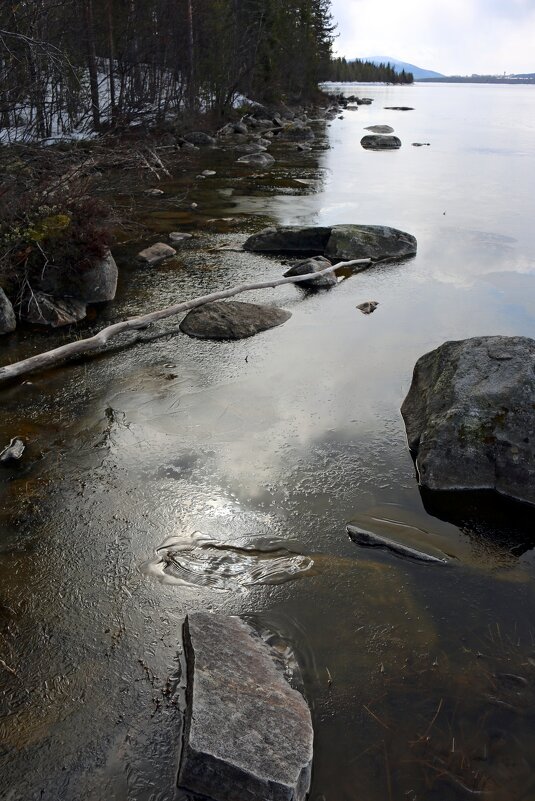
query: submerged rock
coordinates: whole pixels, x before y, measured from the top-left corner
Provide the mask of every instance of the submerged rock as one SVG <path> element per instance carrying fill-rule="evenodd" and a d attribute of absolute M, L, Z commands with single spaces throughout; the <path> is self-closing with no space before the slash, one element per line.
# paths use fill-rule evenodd
<path fill-rule="evenodd" d="M 231 592 L 246 592 L 254 586 L 280 584 L 309 575 L 314 565 L 313 558 L 283 547 L 278 540 L 264 540 L 233 544 L 206 536 L 199 532 L 188 535 L 183 534 L 171 537 L 156 550 L 156 558 L 145 564 L 146 572 L 166 584 L 202 587 Z M 177 463 L 166 468 L 166 475 L 176 475 Z"/>
<path fill-rule="evenodd" d="M 313 732 L 310 712 L 304 698 L 289 685 L 271 650 L 248 624 L 236 617 L 196 613 L 188 616 L 184 624 L 184 645 L 187 663 L 188 706 L 184 741 L 178 783 L 180 788 L 215 801 L 235 801 L 240 798 L 249 801 L 304 801 L 310 786 L 313 745 Z"/>
<path fill-rule="evenodd" d="M 277 253 L 310 253 L 323 255 L 333 262 L 370 257 L 374 261 L 386 259 L 403 258 L 414 255 L 418 249 L 415 237 L 405 232 L 384 226 L 337 225 L 332 227 L 306 226 L 283 226 L 267 228 L 248 238 L 243 246 L 245 250 L 256 252 Z"/>
<path fill-rule="evenodd" d="M 391 136 L 374 134 L 364 136 L 361 140 L 361 145 L 364 149 L 381 150 L 387 149 L 388 150 L 401 148 L 401 140 L 395 136 Z"/>
<path fill-rule="evenodd" d="M 25 450 L 25 443 L 23 439 L 19 437 L 12 439 L 8 445 L 0 453 L 0 464 L 4 466 L 8 466 L 17 462 L 21 459 Z"/>
<path fill-rule="evenodd" d="M 392 107 L 384 107 L 384 108 L 389 110 L 404 111 L 414 110 L 414 108 L 413 107 L 401 106 L 394 106 Z"/>
<path fill-rule="evenodd" d="M 216 301 L 191 310 L 182 321 L 180 325 L 180 330 L 190 336 L 202 339 L 229 340 L 246 338 L 268 329 L 281 325 L 291 317 L 291 313 L 285 310 L 273 307 L 236 301 Z"/>
<path fill-rule="evenodd" d="M 237 161 L 238 164 L 243 164 L 260 168 L 266 168 L 271 166 L 275 163 L 275 159 L 268 152 L 262 152 L 259 148 L 258 151 L 247 154 L 241 157 Z"/>
<path fill-rule="evenodd" d="M 323 256 L 318 256 L 300 261 L 284 273 L 284 277 L 291 277 L 305 275 L 310 273 L 319 272 L 331 266 L 331 262 Z M 333 272 L 301 282 L 297 285 L 313 289 L 324 288 L 329 288 L 337 285 L 337 278 L 333 270 Z"/>
<path fill-rule="evenodd" d="M 46 325 L 53 327 L 60 327 L 76 323 L 85 318 L 86 314 L 86 303 L 72 298 L 59 298 L 48 295 L 42 292 L 35 292 L 21 304 L 20 317 L 31 324 Z"/>
<path fill-rule="evenodd" d="M 0 335 L 12 332 L 16 329 L 16 319 L 12 304 L 5 294 L 4 290 L 0 286 Z"/>
<path fill-rule="evenodd" d="M 421 357 L 416 364 L 410 389 L 401 409 L 406 426 L 409 446 L 415 457 L 420 486 L 432 490 L 491 490 L 514 499 L 535 505 L 535 340 L 523 337 L 508 337 L 494 336 L 448 342 Z"/>
<path fill-rule="evenodd" d="M 373 532 L 364 530 L 348 523 L 346 529 L 350 539 L 356 544 L 365 547 L 373 547 L 387 550 L 399 556 L 422 562 L 437 564 L 445 564 L 448 562 L 447 558 L 432 555 L 415 549 L 409 546 Z"/>
<path fill-rule="evenodd" d="M 152 266 L 176 255 L 176 250 L 165 243 L 157 243 L 140 252 L 138 255 L 138 260 Z"/>
<path fill-rule="evenodd" d="M 364 129 L 373 132 L 371 133 L 380 134 L 390 134 L 394 132 L 394 128 L 388 125 L 371 125 L 373 126 L 368 126 Z"/>

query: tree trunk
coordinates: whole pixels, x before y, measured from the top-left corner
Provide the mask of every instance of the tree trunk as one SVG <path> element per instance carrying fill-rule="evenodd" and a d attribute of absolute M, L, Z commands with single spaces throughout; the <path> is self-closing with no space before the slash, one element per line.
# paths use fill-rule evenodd
<path fill-rule="evenodd" d="M 183 302 L 161 310 L 153 312 L 108 326 L 92 337 L 72 342 L 46 352 L 0 368 L 0 385 L 27 374 L 63 363 L 70 358 L 95 352 L 104 347 L 108 341 L 122 333 L 143 329 L 156 322 L 214 301 L 225 299 L 244 292 L 300 282 L 316 278 L 342 268 L 356 267 L 364 270 L 371 263 L 371 259 L 359 259 L 340 263 L 317 272 L 299 276 L 276 279 L 268 281 L 241 285 Z"/>
<path fill-rule="evenodd" d="M 97 64 L 94 27 L 93 6 L 93 0 L 86 0 L 86 31 L 87 59 L 90 85 L 91 107 L 94 131 L 100 131 L 100 108 Z"/>

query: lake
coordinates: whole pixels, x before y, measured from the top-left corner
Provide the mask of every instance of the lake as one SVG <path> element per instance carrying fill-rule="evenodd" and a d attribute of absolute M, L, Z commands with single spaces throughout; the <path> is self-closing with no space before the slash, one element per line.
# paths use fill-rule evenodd
<path fill-rule="evenodd" d="M 417 358 L 447 340 L 493 334 L 535 336 L 535 231 L 532 210 L 535 175 L 535 90 L 529 86 L 418 84 L 409 87 L 340 85 L 330 88 L 374 99 L 372 105 L 347 110 L 326 128 L 319 122 L 313 151 L 305 153 L 274 145 L 275 168 L 260 176 L 235 164 L 235 153 L 195 152 L 174 170 L 163 199 L 145 198 L 135 179 L 122 176 L 105 190 L 126 208 L 133 193 L 145 236 L 116 247 L 122 274 L 118 297 L 98 318 L 112 321 L 245 281 L 281 277 L 280 259 L 238 251 L 246 236 L 268 224 L 378 224 L 399 227 L 418 237 L 418 256 L 404 263 L 379 265 L 340 282 L 332 291 L 312 294 L 291 285 L 249 294 L 239 299 L 274 303 L 293 312 L 287 324 L 246 341 L 217 343 L 188 339 L 168 323 L 168 334 L 101 356 L 42 374 L 2 392 L 1 443 L 21 434 L 30 442 L 22 468 L 3 472 L 0 485 L 0 789 L 5 800 L 168 801 L 183 798 L 174 788 L 182 723 L 183 681 L 179 651 L 182 619 L 189 611 L 210 610 L 247 616 L 261 629 L 274 630 L 287 642 L 312 710 L 316 742 L 312 794 L 313 801 L 458 800 L 476 795 L 496 801 L 532 801 L 535 795 L 534 519 L 513 505 L 458 512 L 453 502 L 438 509 L 421 498 L 400 412 Z M 182 580 L 164 573 L 156 549 L 170 539 L 197 533 L 233 546 L 271 541 L 312 559 L 314 567 L 294 580 L 223 590 L 208 580 Z M 450 557 L 447 567 L 412 562 L 380 550 L 359 548 L 345 534 L 347 522 Z M 132 255 L 175 229 L 195 234 L 173 260 L 153 269 L 134 266 Z M 2 363 L 48 348 L 70 335 L 22 332 L 2 343 Z M 390 124 L 404 144 L 398 152 L 365 151 L 359 144 L 366 125 Z M 371 299 L 380 303 L 375 313 L 365 316 L 355 306 Z M 206 167 L 217 170 L 215 178 L 194 179 Z M 411 112 L 385 110 L 393 105 L 414 107 Z"/>

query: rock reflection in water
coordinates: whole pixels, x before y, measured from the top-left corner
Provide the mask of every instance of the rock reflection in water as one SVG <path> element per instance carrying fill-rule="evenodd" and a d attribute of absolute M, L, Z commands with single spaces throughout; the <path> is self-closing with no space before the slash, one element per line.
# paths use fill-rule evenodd
<path fill-rule="evenodd" d="M 190 535 L 171 537 L 156 550 L 156 558 L 145 565 L 145 571 L 165 583 L 192 586 L 203 586 L 222 591 L 245 591 L 254 585 L 281 584 L 310 572 L 314 562 L 310 557 L 288 550 L 275 541 L 265 541 L 237 546 L 209 538 L 198 531 Z"/>

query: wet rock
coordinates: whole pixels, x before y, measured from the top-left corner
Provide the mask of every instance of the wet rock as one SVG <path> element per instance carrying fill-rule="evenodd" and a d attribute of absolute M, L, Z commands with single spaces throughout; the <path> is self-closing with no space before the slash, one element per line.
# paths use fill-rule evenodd
<path fill-rule="evenodd" d="M 280 134 L 281 137 L 287 140 L 294 141 L 310 141 L 316 138 L 314 132 L 305 122 L 295 121 L 283 128 Z"/>
<path fill-rule="evenodd" d="M 508 337 L 494 336 L 448 342 L 421 357 L 416 364 L 410 389 L 401 409 L 407 431 L 409 446 L 415 457 L 420 486 L 431 490 L 492 490 L 505 496 L 535 505 L 535 353 L 535 340 L 523 337 Z"/>
<path fill-rule="evenodd" d="M 247 143 L 242 145 L 238 145 L 235 149 L 240 153 L 249 154 L 261 153 L 266 151 L 266 146 L 261 144 L 258 142 L 251 143 Z"/>
<path fill-rule="evenodd" d="M 419 147 L 430 146 L 430 143 L 425 143 L 413 142 L 412 145 L 414 147 Z"/>
<path fill-rule="evenodd" d="M 178 782 L 180 787 L 192 793 L 218 801 L 234 801 L 240 799 L 251 801 L 304 801 L 310 785 L 312 760 L 313 734 L 310 712 L 303 697 L 289 685 L 269 646 L 264 643 L 247 623 L 235 617 L 198 613 L 187 616 L 184 626 L 184 645 L 187 663 L 188 705 L 184 743 Z"/>
<path fill-rule="evenodd" d="M 197 146 L 216 146 L 216 139 L 208 134 L 204 132 L 198 131 L 188 133 L 184 136 L 184 140 L 188 143 Z"/>
<path fill-rule="evenodd" d="M 364 530 L 350 524 L 348 524 L 346 528 L 349 537 L 354 543 L 364 547 L 374 547 L 388 550 L 396 555 L 423 562 L 438 564 L 444 564 L 448 562 L 447 558 L 432 555 L 415 549 L 402 543 L 372 532 Z"/>
<path fill-rule="evenodd" d="M 336 225 L 331 227 L 309 226 L 283 226 L 267 228 L 248 238 L 243 246 L 245 250 L 257 252 L 288 253 L 310 253 L 323 255 L 332 261 L 348 260 L 368 257 L 374 260 L 401 258 L 414 255 L 417 249 L 417 243 L 415 237 L 403 231 L 383 226 Z"/>
<path fill-rule="evenodd" d="M 25 450 L 25 441 L 21 438 L 17 437 L 12 439 L 8 445 L 0 452 L 0 464 L 3 466 L 9 466 L 21 460 L 22 457 Z"/>
<path fill-rule="evenodd" d="M 200 149 L 195 145 L 192 143 L 188 141 L 184 141 L 181 145 L 181 149 L 187 151 L 192 151 Z"/>
<path fill-rule="evenodd" d="M 86 314 L 86 303 L 72 298 L 59 298 L 48 295 L 42 292 L 35 292 L 21 304 L 20 317 L 30 323 L 55 327 L 61 327 L 75 323 L 85 318 Z"/>
<path fill-rule="evenodd" d="M 157 243 L 140 252 L 138 255 L 138 260 L 152 266 L 176 255 L 176 250 L 165 243 Z"/>
<path fill-rule="evenodd" d="M 298 143 L 296 149 L 299 151 L 304 152 L 308 152 L 312 150 L 311 146 L 304 143 Z"/>
<path fill-rule="evenodd" d="M 289 277 L 298 276 L 321 271 L 330 266 L 331 262 L 323 256 L 318 256 L 300 261 L 284 273 L 284 277 Z M 328 288 L 337 285 L 337 278 L 334 272 L 332 272 L 322 276 L 301 282 L 298 286 L 314 289 L 323 288 Z"/>
<path fill-rule="evenodd" d="M 269 306 L 232 301 L 220 301 L 204 305 L 190 311 L 180 324 L 180 330 L 190 336 L 202 339 L 229 340 L 246 338 L 268 329 L 281 325 L 291 317 L 291 313 L 285 310 Z"/>
<path fill-rule="evenodd" d="M 289 226 L 268 227 L 248 238 L 243 246 L 245 250 L 256 252 L 291 253 L 305 253 L 322 254 L 326 249 L 331 233 L 331 227 Z"/>
<path fill-rule="evenodd" d="M 380 260 L 404 258 L 415 254 L 417 250 L 417 242 L 414 236 L 403 231 L 385 226 L 367 225 L 338 225 L 332 227 L 332 232 L 325 251 L 325 255 L 332 260 L 348 260 L 368 257 L 375 261 Z"/>
<path fill-rule="evenodd" d="M 144 191 L 144 194 L 148 196 L 155 197 L 156 197 L 160 196 L 164 194 L 163 190 L 156 188 L 151 188 Z"/>
<path fill-rule="evenodd" d="M 242 164 L 259 168 L 266 168 L 271 166 L 275 163 L 275 159 L 268 152 L 254 152 L 240 157 L 237 161 L 238 164 Z"/>
<path fill-rule="evenodd" d="M 376 309 L 378 307 L 379 303 L 375 301 L 369 301 L 360 304 L 355 307 L 363 313 L 367 315 L 373 313 Z"/>
<path fill-rule="evenodd" d="M 192 238 L 192 234 L 188 233 L 176 232 L 172 232 L 169 234 L 169 238 L 173 243 L 177 243 L 188 240 Z"/>
<path fill-rule="evenodd" d="M 399 106 L 394 106 L 392 107 L 384 107 L 384 108 L 389 110 L 404 111 L 414 110 L 414 108 L 413 107 Z"/>
<path fill-rule="evenodd" d="M 374 99 L 370 98 L 355 98 L 355 102 L 359 105 L 371 105 Z"/>
<path fill-rule="evenodd" d="M 102 258 L 94 258 L 83 264 L 75 270 L 53 265 L 48 266 L 37 287 L 39 291 L 51 296 L 61 298 L 71 298 L 86 304 L 105 302 L 113 300 L 116 293 L 118 277 L 118 268 L 112 254 L 109 250 Z"/>
<path fill-rule="evenodd" d="M 0 335 L 12 332 L 16 329 L 16 319 L 12 304 L 5 294 L 4 290 L 0 286 Z"/>
<path fill-rule="evenodd" d="M 242 121 L 233 124 L 233 130 L 235 133 L 242 134 L 246 134 L 248 133 L 248 129 L 246 124 Z"/>
<path fill-rule="evenodd" d="M 386 150 L 399 149 L 401 146 L 401 141 L 398 137 L 387 135 L 372 134 L 364 136 L 361 140 L 361 145 L 364 149 L 381 150 Z"/>
<path fill-rule="evenodd" d="M 391 126 L 387 125 L 371 125 L 373 126 L 368 126 L 364 129 L 373 132 L 371 133 L 380 134 L 390 134 L 394 132 L 394 130 Z"/>

